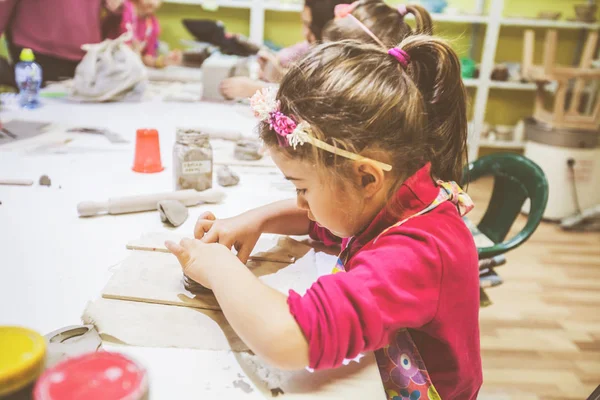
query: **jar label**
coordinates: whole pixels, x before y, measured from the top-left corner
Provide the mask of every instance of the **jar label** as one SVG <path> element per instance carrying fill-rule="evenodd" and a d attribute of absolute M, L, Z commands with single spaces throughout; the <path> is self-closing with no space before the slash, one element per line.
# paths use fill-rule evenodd
<path fill-rule="evenodd" d="M 182 163 L 182 173 L 185 175 L 195 174 L 208 173 L 212 170 L 212 162 L 209 160 L 205 160 L 203 161 L 190 161 Z"/>

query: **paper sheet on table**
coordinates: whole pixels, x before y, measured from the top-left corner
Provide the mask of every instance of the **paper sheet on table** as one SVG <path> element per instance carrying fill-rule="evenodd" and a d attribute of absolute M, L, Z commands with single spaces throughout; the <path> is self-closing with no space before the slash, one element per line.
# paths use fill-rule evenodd
<path fill-rule="evenodd" d="M 135 251 L 130 254 L 111 278 L 101 294 L 105 298 L 116 299 L 215 310 L 221 309 L 212 293 L 192 293 L 186 290 L 183 285 L 183 274 L 180 266 L 175 257 L 168 253 Z M 249 261 L 247 265 L 257 277 L 274 274 L 276 275 L 265 278 L 268 284 L 275 288 L 286 292 L 291 289 L 301 292 L 311 285 L 317 278 L 315 253 L 312 249 L 292 265 L 279 262 L 263 261 Z M 304 245 L 290 239 L 284 243 L 289 243 L 293 246 Z"/>
<path fill-rule="evenodd" d="M 95 325 L 104 340 L 121 342 L 130 345 L 150 347 L 166 347 L 189 348 L 208 350 L 219 350 L 248 351 L 248 348 L 237 335 L 226 320 L 222 312 L 182 307 L 177 307 L 155 304 L 100 298 L 88 304 L 82 317 L 83 323 Z"/>
<path fill-rule="evenodd" d="M 83 316 L 84 322 L 95 324 L 100 333 L 116 338 L 122 342 L 132 345 L 145 346 L 194 348 L 212 350 L 231 349 L 244 352 L 247 348 L 235 334 L 218 308 L 218 304 L 211 293 L 206 297 L 212 299 L 215 309 L 211 310 L 199 300 L 191 305 L 180 300 L 194 296 L 183 287 L 181 280 L 181 270 L 174 257 L 168 254 L 158 253 L 134 252 L 126 261 L 119 271 L 117 271 L 104 290 L 103 297 L 89 304 Z M 315 252 L 312 250 L 295 263 L 287 266 L 280 264 L 283 268 L 274 273 L 267 273 L 259 278 L 268 285 L 286 294 L 291 289 L 303 295 L 317 278 Z M 164 268 L 164 264 L 172 261 L 174 265 Z M 173 307 L 179 305 L 184 307 Z"/>

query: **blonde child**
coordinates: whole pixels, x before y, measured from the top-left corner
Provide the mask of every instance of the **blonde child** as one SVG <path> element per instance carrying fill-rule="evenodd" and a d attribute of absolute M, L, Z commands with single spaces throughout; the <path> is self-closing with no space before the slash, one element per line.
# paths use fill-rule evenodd
<path fill-rule="evenodd" d="M 465 90 L 460 77 L 460 65 L 456 54 L 443 40 L 415 34 L 389 50 L 352 41 L 342 41 L 318 46 L 285 76 L 277 94 L 266 89 L 251 99 L 255 115 L 261 120 L 260 133 L 280 171 L 297 187 L 297 200 L 274 203 L 222 221 L 208 212 L 197 221 L 195 240 L 183 239 L 180 244 L 166 243 L 189 277 L 213 290 L 229 323 L 253 351 L 278 368 L 299 369 L 308 366 L 315 369 L 334 368 L 364 352 L 375 351 L 387 399 L 475 399 L 482 382 L 478 321 L 479 299 L 478 258 L 473 238 L 460 217 L 473 206 L 466 194 L 453 182 L 460 179 L 466 156 L 467 128 Z M 286 296 L 260 282 L 244 265 L 261 233 L 307 235 L 326 243 L 341 243 L 343 250 L 334 271 L 339 272 L 319 278 L 303 297 L 292 291 Z M 234 246 L 238 251 L 238 258 L 229 250 Z"/>
<path fill-rule="evenodd" d="M 159 55 L 158 51 L 160 31 L 160 26 L 157 18 L 154 14 L 159 8 L 163 0 L 127 0 L 124 4 L 123 14 L 120 29 L 121 33 L 129 32 L 133 35 L 130 43 L 133 49 L 140 54 L 145 65 L 154 68 L 162 68 L 169 65 L 179 65 L 182 61 L 182 53 L 177 50 L 170 52 L 167 56 Z"/>

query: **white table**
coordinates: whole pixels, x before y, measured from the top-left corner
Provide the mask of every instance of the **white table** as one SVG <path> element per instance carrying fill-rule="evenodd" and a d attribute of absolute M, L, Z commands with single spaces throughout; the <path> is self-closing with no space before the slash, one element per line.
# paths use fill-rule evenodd
<path fill-rule="evenodd" d="M 60 154 L 32 154 L 22 151 L 0 151 L 0 177 L 34 179 L 36 183 L 33 187 L 0 186 L 0 325 L 18 325 L 28 327 L 44 334 L 64 326 L 80 324 L 80 317 L 88 301 L 98 297 L 110 274 L 110 269 L 126 257 L 125 243 L 145 232 L 155 232 L 164 229 L 156 212 L 79 219 L 75 208 L 78 202 L 86 200 L 105 200 L 112 197 L 169 191 L 173 189 L 171 153 L 176 127 L 227 124 L 251 135 L 255 122 L 245 107 L 203 103 L 165 103 L 157 102 L 83 105 L 46 100 L 44 107 L 34 111 L 23 110 L 3 111 L 0 115 L 2 119 L 20 118 L 78 126 L 105 127 L 120 133 L 132 143 L 124 145 L 113 145 L 101 136 L 83 135 L 67 145 L 74 153 Z M 205 399 L 244 398 L 264 398 L 256 392 L 248 393 L 233 387 L 232 382 L 245 375 L 231 352 L 131 347 L 119 346 L 117 350 L 135 357 L 149 370 L 152 399 L 200 398 Z M 215 206 L 201 206 L 190 209 L 190 218 L 176 231 L 191 235 L 195 221 L 200 213 L 210 209 L 220 217 L 232 216 L 249 208 L 293 196 L 293 188 L 286 184 L 276 168 L 235 168 L 240 174 L 243 182 L 237 187 L 226 189 L 228 197 L 223 204 Z M 142 127 L 159 129 L 164 171 L 157 174 L 138 174 L 131 170 L 134 154 L 135 130 Z M 37 180 L 44 173 L 52 178 L 52 187 L 37 186 Z"/>

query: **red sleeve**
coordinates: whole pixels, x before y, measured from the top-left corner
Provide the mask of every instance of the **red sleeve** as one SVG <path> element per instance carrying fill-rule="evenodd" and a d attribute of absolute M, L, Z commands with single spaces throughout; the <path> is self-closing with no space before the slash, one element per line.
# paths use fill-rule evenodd
<path fill-rule="evenodd" d="M 330 231 L 323 227 L 312 221 L 311 220 L 309 227 L 309 235 L 311 239 L 321 242 L 327 246 L 331 246 L 339 244 L 342 242 L 342 239 L 334 235 Z"/>
<path fill-rule="evenodd" d="M 0 0 L 0 36 L 5 33 L 6 29 L 9 25 L 9 23 L 17 2 L 16 0 Z"/>
<path fill-rule="evenodd" d="M 431 321 L 436 314 L 443 270 L 437 245 L 432 236 L 425 235 L 422 230 L 405 230 L 400 234 L 388 234 L 379 238 L 376 244 L 360 251 L 349 261 L 349 272 L 321 277 L 302 297 L 291 290 L 288 300 L 289 307 L 309 343 L 309 353 L 310 367 L 316 369 L 336 368 L 346 359 L 352 359 L 362 352 L 375 350 L 387 345 L 390 334 L 401 328 L 419 328 Z"/>
<path fill-rule="evenodd" d="M 120 27 L 120 35 L 131 29 L 133 33 L 133 26 L 134 12 L 133 7 L 131 3 L 127 1 L 124 3 Z"/>

